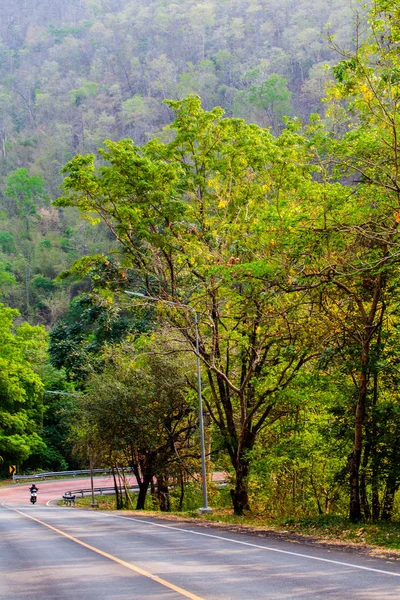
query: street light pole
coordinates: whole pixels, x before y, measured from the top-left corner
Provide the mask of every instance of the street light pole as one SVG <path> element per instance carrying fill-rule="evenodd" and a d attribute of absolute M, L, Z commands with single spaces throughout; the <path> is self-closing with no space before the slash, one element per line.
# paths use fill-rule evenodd
<path fill-rule="evenodd" d="M 203 409 L 201 382 L 200 355 L 199 333 L 198 324 L 198 318 L 196 310 L 192 307 L 188 305 L 161 299 L 136 292 L 125 290 L 127 294 L 152 301 L 165 303 L 176 308 L 182 308 L 190 311 L 194 317 L 195 331 L 196 356 L 197 376 L 198 403 L 199 407 L 199 418 L 200 440 L 202 471 L 202 481 L 203 507 L 198 509 L 199 514 L 212 514 L 212 508 L 208 506 L 207 482 L 206 463 L 204 432 Z"/>
<path fill-rule="evenodd" d="M 91 508 L 98 508 L 98 506 L 96 502 L 95 501 L 94 491 L 93 470 L 93 465 L 92 452 L 91 445 L 89 449 L 90 457 L 89 455 L 90 465 L 90 469 L 91 489 L 91 500 L 92 498 L 91 504 Z"/>

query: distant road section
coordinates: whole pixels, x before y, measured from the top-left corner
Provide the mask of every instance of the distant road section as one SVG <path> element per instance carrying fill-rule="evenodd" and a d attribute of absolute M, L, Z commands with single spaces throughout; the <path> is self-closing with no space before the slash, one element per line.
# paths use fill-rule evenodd
<path fill-rule="evenodd" d="M 46 504 L 51 500 L 59 500 L 66 491 L 73 490 L 90 489 L 90 477 L 73 477 L 70 479 L 57 479 L 53 481 L 46 480 L 42 481 L 37 479 L 30 481 L 28 479 L 22 483 L 11 483 L 6 487 L 0 487 L 0 504 L 3 502 L 29 503 L 30 494 L 29 489 L 33 482 L 40 489 L 37 498 L 37 504 Z M 93 478 L 94 488 L 105 487 L 114 487 L 114 481 L 112 475 L 98 476 Z M 226 474 L 221 472 L 213 473 L 213 482 L 220 483 L 225 480 Z M 137 485 L 136 477 L 132 476 L 126 478 L 130 485 Z"/>
<path fill-rule="evenodd" d="M 36 479 L 31 481 L 27 480 L 22 483 L 15 483 L 5 487 L 0 487 L 0 504 L 5 501 L 13 503 L 29 503 L 30 498 L 29 487 L 33 482 L 40 489 L 37 498 L 37 504 L 46 504 L 51 500 L 61 499 L 63 494 L 67 491 L 71 490 L 88 489 L 92 486 L 90 478 L 73 477 L 75 478 L 49 481 L 47 480 L 41 481 Z M 113 487 L 114 483 L 112 475 L 98 476 L 94 477 L 94 488 L 105 487 Z M 213 473 L 213 482 L 219 482 L 224 481 L 226 474 L 219 472 Z M 132 475 L 126 479 L 132 486 L 137 484 L 136 478 Z"/>
<path fill-rule="evenodd" d="M 90 478 L 73 478 L 68 479 L 49 481 L 39 481 L 37 480 L 31 482 L 28 480 L 23 483 L 16 483 L 9 486 L 0 488 L 0 504 L 5 501 L 19 504 L 30 503 L 30 497 L 29 486 L 34 482 L 39 490 L 36 503 L 44 505 L 51 500 L 56 500 L 62 498 L 63 493 L 69 490 L 90 488 L 91 484 Z M 114 485 L 112 476 L 94 477 L 94 487 L 109 487 Z M 132 485 L 136 484 L 136 480 L 133 476 L 127 479 Z"/>

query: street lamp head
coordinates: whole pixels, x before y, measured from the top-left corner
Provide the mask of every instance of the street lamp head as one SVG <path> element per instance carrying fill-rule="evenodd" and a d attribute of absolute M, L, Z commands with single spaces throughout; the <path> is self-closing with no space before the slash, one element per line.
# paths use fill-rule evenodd
<path fill-rule="evenodd" d="M 125 290 L 124 291 L 126 294 L 135 296 L 145 298 L 147 297 L 142 293 L 136 292 Z"/>
<path fill-rule="evenodd" d="M 155 302 L 159 302 L 173 307 L 186 309 L 192 311 L 192 312 L 197 320 L 197 317 L 195 309 L 189 305 L 164 299 L 146 295 L 142 293 L 128 290 L 123 290 L 126 294 L 137 297 L 147 300 Z"/>

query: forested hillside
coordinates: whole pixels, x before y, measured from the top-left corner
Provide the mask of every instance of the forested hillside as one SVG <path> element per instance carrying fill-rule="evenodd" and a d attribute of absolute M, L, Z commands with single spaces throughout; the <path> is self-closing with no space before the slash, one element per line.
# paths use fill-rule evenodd
<path fill-rule="evenodd" d="M 400 90 L 399 9 L 395 0 L 374 0 L 370 9 L 339 0 L 327 4 L 305 0 L 138 1 L 108 0 L 4 0 L 0 30 L 0 284 L 7 342 L 0 357 L 5 383 L 0 389 L 0 456 L 4 466 L 18 462 L 19 468 L 49 468 L 90 458 L 117 471 L 130 464 L 141 484 L 137 508 L 144 508 L 148 488 L 162 510 L 184 505 L 185 494 L 200 471 L 198 393 L 204 402 L 208 469 L 226 470 L 231 486 L 229 497 L 213 490 L 215 503 L 231 503 L 237 516 L 253 508 L 273 516 L 347 513 L 354 519 L 390 519 L 398 514 L 397 495 L 400 484 L 398 364 L 398 287 L 400 200 L 398 141 Z M 195 355 L 201 360 L 202 391 L 196 378 Z M 141 299 L 126 296 L 127 289 L 137 291 Z M 44 356 L 49 331 L 49 362 Z M 10 385 L 18 372 L 19 386 Z"/>
<path fill-rule="evenodd" d="M 282 127 L 282 116 L 288 115 L 306 118 L 313 111 L 323 112 L 324 83 L 331 77 L 325 66 L 338 58 L 329 48 L 327 33 L 334 33 L 339 46 L 350 47 L 354 36 L 353 13 L 347 0 L 336 0 L 328 4 L 306 0 L 239 0 L 199 2 L 195 1 L 92 0 L 3 0 L 0 27 L 0 209 L 0 284 L 9 304 L 16 307 L 32 321 L 52 325 L 67 308 L 71 289 L 54 288 L 54 277 L 80 256 L 107 249 L 107 240 L 98 232 L 95 240 L 82 222 L 78 222 L 74 213 L 58 211 L 51 207 L 51 201 L 59 195 L 60 169 L 76 153 L 93 152 L 107 139 L 130 137 L 141 145 L 172 120 L 173 114 L 162 102 L 164 98 L 179 99 L 191 93 L 200 94 L 205 108 L 221 105 L 227 113 L 271 128 L 276 134 Z"/>
<path fill-rule="evenodd" d="M 337 56 L 328 48 L 327 33 L 335 34 L 339 46 L 350 47 L 354 36 L 353 14 L 347 0 L 336 0 L 330 3 L 287 0 L 277 3 L 272 0 L 234 0 L 217 2 L 165 1 L 72 0 L 67 3 L 61 0 L 21 1 L 17 3 L 5 0 L 2 7 L 1 36 L 1 125 L 2 176 L 12 168 L 29 165 L 45 177 L 49 192 L 57 195 L 58 170 L 74 152 L 93 151 L 105 138 L 117 139 L 127 135 L 140 144 L 171 120 L 171 112 L 160 102 L 165 98 L 181 98 L 193 92 L 201 95 L 205 108 L 221 105 L 229 115 L 240 116 L 279 130 L 281 116 L 290 114 L 303 117 L 321 109 L 320 99 L 324 94 L 324 82 L 329 77 L 324 68 L 327 62 L 336 62 Z"/>

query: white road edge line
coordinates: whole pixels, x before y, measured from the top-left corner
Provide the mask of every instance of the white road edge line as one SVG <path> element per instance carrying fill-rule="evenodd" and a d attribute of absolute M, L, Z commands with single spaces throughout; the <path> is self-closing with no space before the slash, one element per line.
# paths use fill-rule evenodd
<path fill-rule="evenodd" d="M 157 527 L 178 531 L 191 534 L 229 542 L 236 544 L 282 554 L 284 554 L 321 562 L 372 572 L 398 577 L 400 577 L 400 573 L 389 571 L 338 561 L 331 559 L 322 558 L 295 552 L 288 551 L 242 541 L 226 537 L 200 532 L 189 530 L 183 528 L 170 526 L 132 517 L 125 517 L 108 513 L 103 513 L 104 516 L 111 517 L 144 523 Z"/>

